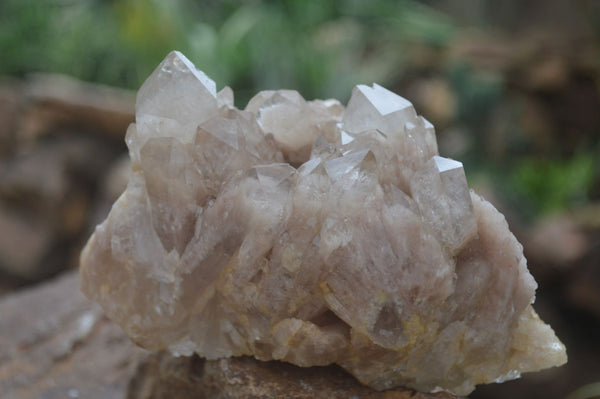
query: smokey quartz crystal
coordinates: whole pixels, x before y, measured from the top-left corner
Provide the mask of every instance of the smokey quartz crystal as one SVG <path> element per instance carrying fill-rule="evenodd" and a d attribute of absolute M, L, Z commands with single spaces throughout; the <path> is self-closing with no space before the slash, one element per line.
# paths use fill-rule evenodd
<path fill-rule="evenodd" d="M 567 362 L 565 347 L 532 308 L 537 284 L 528 271 L 522 249 L 499 211 L 468 188 L 461 162 L 439 156 L 433 125 L 415 113 L 412 103 L 376 84 L 356 86 L 346 107 L 335 100 L 306 101 L 296 90 L 260 91 L 242 111 L 233 106 L 233 91 L 227 87 L 217 92 L 215 83 L 179 52 L 171 52 L 138 91 L 135 122 L 125 135 L 131 158 L 131 177 L 127 188 L 87 244 L 81 258 L 81 288 L 86 295 L 101 304 L 104 310 L 138 345 L 151 350 L 167 349 L 178 355 L 198 354 L 209 359 L 247 355 L 263 360 L 280 359 L 303 367 L 337 363 L 366 385 L 381 390 L 402 385 L 422 391 L 445 390 L 462 396 L 470 393 L 477 384 L 502 381 Z"/>

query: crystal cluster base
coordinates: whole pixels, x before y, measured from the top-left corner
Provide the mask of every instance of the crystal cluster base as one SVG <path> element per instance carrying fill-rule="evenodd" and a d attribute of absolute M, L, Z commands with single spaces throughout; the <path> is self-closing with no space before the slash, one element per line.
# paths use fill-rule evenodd
<path fill-rule="evenodd" d="M 227 87 L 217 93 L 215 83 L 178 52 L 171 52 L 137 92 L 136 121 L 127 132 L 132 174 L 127 189 L 114 205 L 107 220 L 96 228 L 81 256 L 82 292 L 102 305 L 106 313 L 141 347 L 184 355 L 196 353 L 210 359 L 250 354 L 261 360 L 279 359 L 301 366 L 339 364 L 365 384 L 380 390 L 402 385 L 424 391 L 444 390 L 465 396 L 478 384 L 517 378 L 520 374 L 566 363 L 566 351 L 550 327 L 542 322 L 532 308 L 536 283 L 528 272 L 521 248 L 500 212 L 468 188 L 461 162 L 439 157 L 433 125 L 417 114 L 410 102 L 378 85 L 355 87 L 347 107 L 334 100 L 305 101 L 296 90 L 260 91 L 242 111 L 233 106 L 233 92 Z"/>

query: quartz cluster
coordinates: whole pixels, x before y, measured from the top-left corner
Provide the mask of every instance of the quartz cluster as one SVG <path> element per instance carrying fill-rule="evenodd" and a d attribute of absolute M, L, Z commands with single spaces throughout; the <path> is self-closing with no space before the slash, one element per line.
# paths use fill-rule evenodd
<path fill-rule="evenodd" d="M 260 91 L 242 111 L 234 107 L 231 88 L 216 91 L 215 83 L 179 52 L 171 52 L 137 92 L 136 119 L 125 135 L 131 158 L 131 176 L 127 188 L 114 205 L 106 221 L 97 227 L 81 256 L 81 286 L 84 293 L 101 304 L 105 311 L 139 345 L 152 350 L 167 349 L 182 356 L 196 353 L 210 359 L 250 354 L 261 360 L 278 359 L 302 366 L 339 364 L 365 384 L 380 390 L 402 385 L 424 391 L 446 390 L 463 396 L 480 384 L 517 378 L 520 374 L 566 363 L 566 350 L 549 326 L 543 323 L 532 308 L 536 283 L 528 272 L 521 248 L 500 212 L 468 188 L 461 162 L 439 157 L 433 125 L 417 114 L 410 102 L 378 85 L 356 85 L 346 108 L 335 100 L 305 101 L 296 90 Z"/>

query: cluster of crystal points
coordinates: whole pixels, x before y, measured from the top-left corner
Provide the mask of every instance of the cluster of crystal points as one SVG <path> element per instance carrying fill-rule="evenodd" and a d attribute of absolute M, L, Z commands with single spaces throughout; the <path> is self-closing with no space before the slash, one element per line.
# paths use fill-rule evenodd
<path fill-rule="evenodd" d="M 566 363 L 565 349 L 549 326 L 539 319 L 532 307 L 536 283 L 528 272 L 521 248 L 496 208 L 469 190 L 461 163 L 438 155 L 434 127 L 416 113 L 410 102 L 379 86 L 356 86 L 346 108 L 334 100 L 305 101 L 295 90 L 260 91 L 242 111 L 234 108 L 231 88 L 216 91 L 215 83 L 178 52 L 171 52 L 138 91 L 136 119 L 127 132 L 132 174 L 127 188 L 115 204 L 107 220 L 96 228 L 82 255 L 82 291 L 102 305 L 108 316 L 121 325 L 134 341 L 147 349 L 167 349 L 182 356 L 197 353 L 209 359 L 250 354 L 262 360 L 279 359 L 302 366 L 339 364 L 364 383 L 380 390 L 402 385 L 424 391 L 445 390 L 462 395 L 470 393 L 476 384 L 516 378 L 519 374 Z"/>

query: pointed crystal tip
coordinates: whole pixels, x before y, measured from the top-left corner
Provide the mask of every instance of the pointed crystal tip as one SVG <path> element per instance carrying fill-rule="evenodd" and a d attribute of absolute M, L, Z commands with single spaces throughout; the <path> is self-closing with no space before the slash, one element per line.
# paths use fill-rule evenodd
<path fill-rule="evenodd" d="M 378 391 L 403 385 L 422 391 L 444 390 L 467 396 L 478 384 L 514 378 L 519 374 L 565 363 L 565 348 L 531 308 L 537 286 L 527 269 L 522 247 L 510 232 L 503 216 L 469 189 L 461 162 L 439 156 L 433 126 L 417 114 L 409 101 L 376 84 L 356 86 L 346 108 L 334 100 L 306 101 L 298 92 L 289 90 L 259 92 L 242 111 L 233 106 L 233 91 L 227 87 L 216 94 L 216 84 L 179 52 L 172 51 L 139 89 L 136 107 L 136 123 L 129 128 L 126 139 L 131 155 L 130 183 L 85 247 L 81 260 L 82 288 L 135 341 L 154 351 L 168 348 L 181 355 L 197 354 L 210 358 L 248 354 L 264 360 L 277 359 L 304 366 L 336 363 Z"/>
<path fill-rule="evenodd" d="M 196 79 L 203 84 L 207 91 L 215 98 L 217 94 L 215 82 L 211 79 L 202 71 L 198 70 L 192 62 L 184 55 L 180 52 L 175 50 L 168 54 L 160 65 L 161 70 L 167 74 L 173 74 L 175 78 L 177 73 L 192 73 Z"/>
<path fill-rule="evenodd" d="M 387 115 L 392 113 L 413 106 L 409 101 L 395 93 L 390 91 L 375 83 L 371 87 L 364 85 L 357 85 L 359 89 L 381 115 Z"/>
<path fill-rule="evenodd" d="M 462 168 L 463 166 L 464 165 L 460 162 L 449 158 L 446 158 L 438 156 L 434 156 L 433 158 L 436 166 L 438 170 L 440 173 L 454 169 Z"/>

